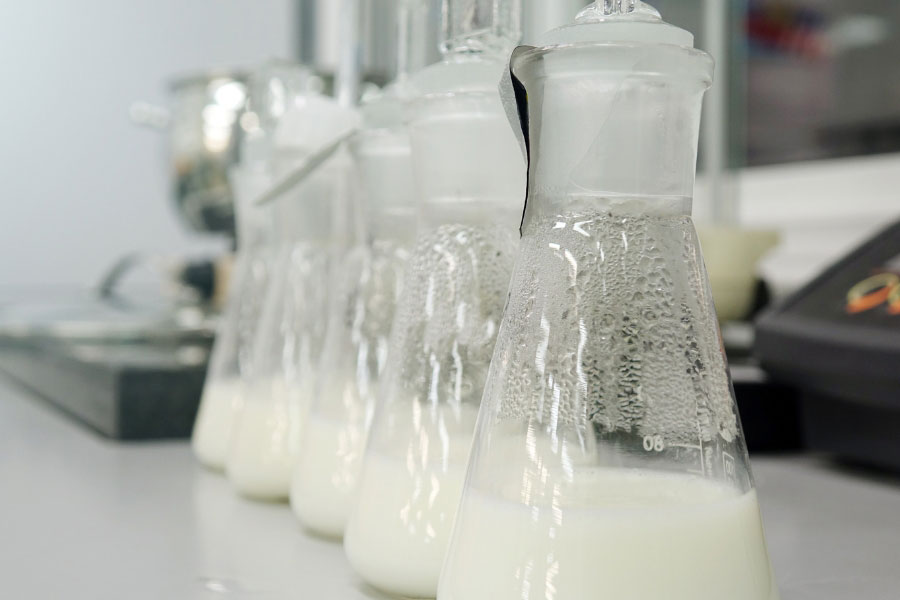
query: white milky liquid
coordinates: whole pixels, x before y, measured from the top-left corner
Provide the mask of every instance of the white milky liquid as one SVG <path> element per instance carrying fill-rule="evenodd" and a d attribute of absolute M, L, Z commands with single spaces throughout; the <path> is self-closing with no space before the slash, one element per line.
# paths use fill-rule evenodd
<path fill-rule="evenodd" d="M 206 467 L 217 470 L 224 470 L 225 466 L 229 439 L 235 415 L 242 401 L 243 385 L 239 378 L 235 378 L 211 382 L 205 386 L 192 435 L 192 445 L 195 456 Z"/>
<path fill-rule="evenodd" d="M 365 423 L 353 423 L 339 422 L 313 416 L 303 429 L 302 448 L 297 459 L 291 482 L 290 499 L 291 506 L 296 516 L 307 529 L 319 535 L 335 538 L 342 538 L 355 490 L 365 444 Z"/>
<path fill-rule="evenodd" d="M 344 543 L 346 554 L 355 571 L 371 585 L 389 593 L 410 597 L 434 597 L 453 522 L 459 503 L 465 476 L 466 459 L 471 443 L 471 436 L 460 439 L 450 438 L 452 461 L 446 465 L 404 463 L 397 459 L 368 454 L 355 507 L 347 526 Z"/>
<path fill-rule="evenodd" d="M 298 402 L 282 378 L 257 382 L 248 391 L 244 402 L 235 419 L 230 438 L 226 471 L 229 479 L 241 494 L 254 498 L 272 500 L 283 500 L 288 498 L 292 468 L 296 454 L 294 437 L 298 424 L 292 422 L 292 407 Z"/>
<path fill-rule="evenodd" d="M 461 509 L 450 555 L 441 575 L 438 600 L 574 600 L 599 598 L 613 600 L 776 600 L 778 596 L 768 558 L 755 491 L 740 495 L 729 488 L 699 478 L 616 469 L 601 469 L 579 473 L 551 503 L 528 505 L 529 490 L 522 488 L 518 502 L 470 488 Z"/>

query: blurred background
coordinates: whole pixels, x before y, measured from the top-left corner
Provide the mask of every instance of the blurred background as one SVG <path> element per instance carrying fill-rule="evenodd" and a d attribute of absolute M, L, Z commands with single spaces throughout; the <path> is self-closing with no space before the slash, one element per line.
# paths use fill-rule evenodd
<path fill-rule="evenodd" d="M 0 2 L 0 50 L 9 58 L 6 73 L 9 85 L 2 101 L 7 128 L 0 144 L 6 190 L 3 202 L 3 232 L 0 243 L 0 299 L 27 293 L 46 293 L 96 283 L 115 258 L 132 251 L 169 254 L 202 253 L 227 248 L 224 237 L 204 235 L 186 226 L 175 207 L 169 136 L 134 125 L 128 109 L 137 100 L 169 107 L 172 101 L 171 85 L 176 79 L 219 67 L 228 69 L 255 64 L 271 56 L 292 56 L 295 44 L 294 3 L 290 0 L 121 2 L 105 0 L 71 3 L 40 0 L 26 3 Z"/>
<path fill-rule="evenodd" d="M 184 436 L 189 431 L 235 243 L 233 205 L 227 170 L 236 161 L 241 137 L 256 126 L 246 108 L 248 74 L 271 59 L 300 62 L 314 69 L 319 88 L 331 90 L 341 57 L 342 2 L 335 0 L 161 0 L 151 3 L 86 0 L 77 4 L 39 1 L 0 4 L 0 49 L 6 54 L 9 86 L 1 102 L 7 128 L 0 141 L 5 186 L 0 243 L 0 336 L 13 346 L 25 341 L 26 354 L 0 353 L 0 367 L 35 386 L 50 381 L 42 363 L 49 352 L 62 355 L 78 378 L 86 368 L 145 375 L 148 364 L 159 369 L 154 389 L 184 389 L 185 400 L 172 400 L 182 424 L 162 435 Z M 716 81 L 705 98 L 694 211 L 739 398 L 782 398 L 783 388 L 770 386 L 753 353 L 753 319 L 774 300 L 786 298 L 900 216 L 900 3 L 887 0 L 657 0 L 654 4 L 668 21 L 696 33 L 696 45 L 716 57 Z M 394 76 L 396 1 L 368 0 L 361 4 L 359 58 L 364 91 L 389 82 Z M 897 271 L 889 248 L 855 267 L 828 293 L 805 294 L 832 312 L 812 330 L 842 335 L 847 289 L 877 270 Z M 572 19 L 585 0 L 524 0 L 523 42 Z M 438 11 L 431 11 L 422 41 L 438 60 Z M 852 322 L 878 328 L 894 324 L 881 307 Z M 44 396 L 67 399 L 73 386 L 62 377 Z M 854 329 L 852 351 L 870 334 L 864 329 Z M 888 296 L 893 288 L 884 285 L 869 292 Z M 795 367 L 806 369 L 826 364 L 818 359 Z M 802 323 L 804 315 L 786 315 L 788 324 Z M 119 402 L 119 388 L 102 392 Z M 787 428 L 796 431 L 795 408 Z M 772 400 L 766 406 L 797 406 Z M 759 419 L 773 422 L 764 409 Z"/>
<path fill-rule="evenodd" d="M 327 49 L 336 3 L 295 0 L 202 0 L 143 3 L 90 0 L 76 4 L 40 1 L 0 4 L 0 47 L 7 58 L 8 91 L 2 102 L 8 128 L 0 143 L 6 185 L 0 253 L 0 299 L 94 284 L 117 258 L 129 252 L 202 255 L 228 248 L 227 236 L 196 230 L 178 213 L 172 164 L 172 136 L 135 124 L 135 112 L 150 105 L 171 108 L 177 97 L 177 81 L 216 72 L 236 74 L 270 57 L 316 59 L 324 73 L 332 69 L 336 60 Z M 777 287 L 793 288 L 898 211 L 895 192 L 900 184 L 900 126 L 900 4 L 889 0 L 859 0 L 851 3 L 822 0 L 657 0 L 656 5 L 669 21 L 698 33 L 698 45 L 717 54 L 722 111 L 704 113 L 705 128 L 717 128 L 712 141 L 707 133 L 701 146 L 701 173 L 715 151 L 714 167 L 734 176 L 716 184 L 716 200 L 710 198 L 701 175 L 696 208 L 698 221 L 722 213 L 747 225 L 779 228 L 783 243 L 762 265 Z M 557 3 L 533 2 L 526 16 L 526 35 L 566 18 L 580 2 L 561 0 Z M 390 66 L 389 39 L 369 47 Z M 372 14 L 388 23 L 391 17 L 373 0 Z M 304 27 L 317 35 L 300 35 Z"/>
<path fill-rule="evenodd" d="M 672 21 L 698 33 L 698 45 L 716 55 L 722 108 L 711 112 L 708 97 L 701 145 L 700 174 L 695 213 L 699 221 L 718 215 L 746 226 L 779 230 L 780 245 L 763 259 L 760 271 L 780 296 L 792 290 L 900 214 L 897 187 L 900 182 L 900 72 L 894 63 L 900 54 L 900 4 L 886 0 L 862 0 L 848 3 L 829 0 L 737 0 L 724 2 L 693 0 L 663 0 L 655 4 Z M 712 163 L 727 175 L 711 189 L 702 174 Z"/>

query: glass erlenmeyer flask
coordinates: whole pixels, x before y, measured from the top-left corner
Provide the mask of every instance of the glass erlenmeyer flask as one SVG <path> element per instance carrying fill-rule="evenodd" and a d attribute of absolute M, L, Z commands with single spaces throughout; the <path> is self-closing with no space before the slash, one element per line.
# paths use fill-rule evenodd
<path fill-rule="evenodd" d="M 301 399 L 309 397 L 301 391 L 315 380 L 314 368 L 322 347 L 327 300 L 327 280 L 331 224 L 328 204 L 331 200 L 326 181 L 316 181 L 318 174 L 293 194 L 286 195 L 275 201 L 274 212 L 282 244 L 275 262 L 273 279 L 268 289 L 254 347 L 254 370 L 246 387 L 242 406 L 236 415 L 229 447 L 226 473 L 238 491 L 248 496 L 265 499 L 287 499 L 289 491 L 291 470 L 299 447 L 298 437 L 304 411 Z"/>
<path fill-rule="evenodd" d="M 486 389 L 466 485 L 437 596 L 442 600 L 504 600 L 606 598 L 621 600 L 773 600 L 777 597 L 746 452 L 700 250 L 690 215 L 701 101 L 712 75 L 712 59 L 693 48 L 691 34 L 663 23 L 653 9 L 637 1 L 605 1 L 584 10 L 574 25 L 550 32 L 543 47 L 516 49 L 510 63 L 529 149 L 529 192 L 520 249 Z"/>
<path fill-rule="evenodd" d="M 292 482 L 291 503 L 297 517 L 309 530 L 337 539 L 343 532 L 357 479 L 372 411 L 386 358 L 387 340 L 402 282 L 402 273 L 415 230 L 409 136 L 403 122 L 402 101 L 406 93 L 406 79 L 409 68 L 420 68 L 427 54 L 430 9 L 424 0 L 398 0 L 398 71 L 397 80 L 362 105 L 363 127 L 350 142 L 361 185 L 365 234 L 335 270 L 335 288 L 322 362 L 322 376 L 304 433 L 304 443 Z"/>
<path fill-rule="evenodd" d="M 321 374 L 303 432 L 302 445 L 292 483 L 291 504 L 297 516 L 308 529 L 329 537 L 340 537 L 343 532 L 365 444 L 365 440 L 387 353 L 387 341 L 402 283 L 402 275 L 415 229 L 415 219 L 408 135 L 400 122 L 399 101 L 394 88 L 362 109 L 367 126 L 356 135 L 351 145 L 364 191 L 365 236 L 341 258 L 334 270 L 333 284 L 336 294 L 331 298 L 326 339 L 322 355 Z"/>
<path fill-rule="evenodd" d="M 192 445 L 195 456 L 205 466 L 219 470 L 224 469 L 230 432 L 235 414 L 242 400 L 243 379 L 250 371 L 252 342 L 262 309 L 262 303 L 273 259 L 271 210 L 267 207 L 257 207 L 252 203 L 271 181 L 269 170 L 263 161 L 245 161 L 233 169 L 231 176 L 235 193 L 237 230 L 237 254 L 229 291 L 229 296 L 219 324 L 192 436 Z"/>
<path fill-rule="evenodd" d="M 346 246 L 345 219 L 341 213 L 348 185 L 347 158 L 342 155 L 331 159 L 298 185 L 275 200 L 274 214 L 281 244 L 276 271 L 270 284 L 253 351 L 253 369 L 244 393 L 244 401 L 236 416 L 229 447 L 227 470 L 229 478 L 241 494 L 264 499 L 286 499 L 289 493 L 291 473 L 298 450 L 303 417 L 317 377 L 319 359 L 322 349 L 329 292 L 328 275 L 335 258 Z M 316 93 L 303 93 L 296 96 L 278 124 L 274 136 L 274 170 L 280 178 L 336 135 L 356 128 L 356 113 L 338 106 L 333 100 Z"/>
<path fill-rule="evenodd" d="M 502 311 L 517 245 L 516 229 L 524 190 L 524 163 L 506 119 L 497 89 L 509 50 L 518 35 L 518 2 L 451 2 L 445 16 L 449 33 L 444 61 L 411 77 L 419 95 L 411 101 L 408 112 L 416 189 L 420 205 L 420 229 L 408 267 L 388 350 L 388 365 L 365 456 L 359 491 L 345 536 L 345 551 L 355 570 L 371 585 L 398 595 L 433 598 L 461 490 L 476 417 Z M 450 17 L 464 15 L 464 5 L 472 5 L 467 29 Z"/>

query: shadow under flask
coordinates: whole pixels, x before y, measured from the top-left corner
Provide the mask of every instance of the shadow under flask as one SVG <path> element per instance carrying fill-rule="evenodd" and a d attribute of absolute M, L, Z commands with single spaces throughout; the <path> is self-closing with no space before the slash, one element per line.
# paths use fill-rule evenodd
<path fill-rule="evenodd" d="M 366 449 L 357 497 L 345 533 L 344 550 L 355 571 L 370 585 L 390 593 L 410 597 L 434 597 L 462 487 L 483 387 L 503 310 L 518 241 L 516 232 L 524 190 L 524 162 L 504 113 L 497 86 L 506 67 L 506 55 L 518 36 L 517 11 L 509 10 L 507 27 L 485 27 L 470 39 L 454 38 L 443 61 L 411 76 L 418 94 L 407 107 L 420 224 L 391 333 L 387 366 Z M 494 2 L 501 8 L 511 9 L 517 2 Z M 499 10 L 487 14 L 506 14 Z"/>
<path fill-rule="evenodd" d="M 712 81 L 712 58 L 694 48 L 691 34 L 663 22 L 656 11 L 641 2 L 606 2 L 585 9 L 574 24 L 548 33 L 542 47 L 519 47 L 509 64 L 529 152 L 529 190 L 519 252 L 486 388 L 462 499 L 439 585 L 438 600 L 572 600 L 595 598 L 622 600 L 774 600 L 778 598 L 741 428 L 700 249 L 690 215 L 702 94 Z"/>

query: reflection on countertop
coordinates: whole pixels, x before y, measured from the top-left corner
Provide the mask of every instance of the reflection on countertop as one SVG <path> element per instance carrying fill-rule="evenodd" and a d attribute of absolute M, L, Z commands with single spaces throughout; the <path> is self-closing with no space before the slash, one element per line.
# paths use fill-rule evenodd
<path fill-rule="evenodd" d="M 226 480 L 195 465 L 186 442 L 115 443 L 92 434 L 6 380 L 0 379 L 0 509 L 7 518 L 0 523 L 0 552 L 5 594 L 11 597 L 130 598 L 286 598 L 307 597 L 352 600 L 379 598 L 360 584 L 347 565 L 340 545 L 304 536 L 286 505 L 254 503 L 237 497 Z M 783 598 L 787 600 L 894 600 L 900 585 L 896 554 L 900 547 L 900 477 L 837 465 L 819 456 L 762 456 L 753 462 L 770 551 Z"/>

